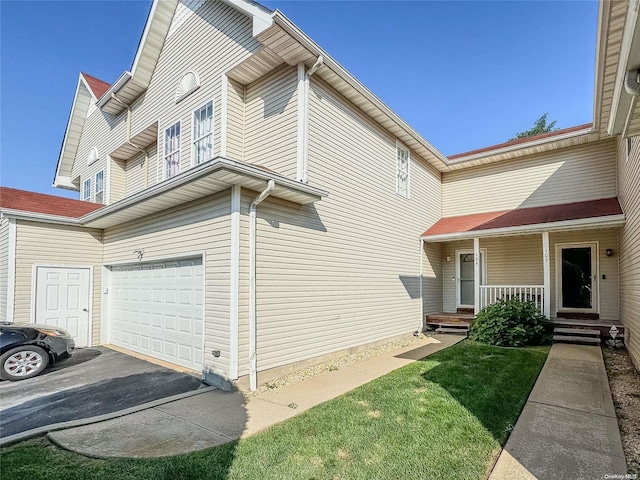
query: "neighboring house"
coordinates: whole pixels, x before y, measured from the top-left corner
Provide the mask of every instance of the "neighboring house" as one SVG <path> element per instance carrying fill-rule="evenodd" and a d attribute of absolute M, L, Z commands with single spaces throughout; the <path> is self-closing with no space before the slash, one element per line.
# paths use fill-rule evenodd
<path fill-rule="evenodd" d="M 132 67 L 112 85 L 81 73 L 53 185 L 79 191 L 82 202 L 9 189 L 0 190 L 3 220 L 0 224 L 0 311 L 9 321 L 54 323 L 71 329 L 79 345 L 112 344 L 203 372 L 206 382 L 228 387 L 230 381 L 256 383 L 309 362 L 422 329 L 425 314 L 479 308 L 503 294 L 498 287 L 518 288 L 547 314 L 586 314 L 626 322 L 631 353 L 640 360 L 640 192 L 638 179 L 640 146 L 623 138 L 637 134 L 622 102 L 611 108 L 627 70 L 640 65 L 619 55 L 620 36 L 629 36 L 634 54 L 635 12 L 623 4 L 601 4 L 595 123 L 446 158 L 278 11 L 272 12 L 246 0 L 155 0 Z M 608 131 L 609 119 L 623 117 L 623 131 Z M 573 274 L 560 266 L 564 256 L 581 269 Z M 620 31 L 626 20 L 632 31 Z"/>

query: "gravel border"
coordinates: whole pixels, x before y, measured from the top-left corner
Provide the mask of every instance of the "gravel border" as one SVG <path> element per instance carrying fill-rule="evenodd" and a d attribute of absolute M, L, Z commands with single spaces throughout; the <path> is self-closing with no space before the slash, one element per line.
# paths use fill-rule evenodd
<path fill-rule="evenodd" d="M 295 372 L 279 376 L 258 386 L 257 390 L 253 392 L 247 389 L 239 390 L 247 397 L 257 397 L 265 393 L 284 386 L 300 382 L 306 379 L 331 371 L 337 370 L 342 367 L 356 363 L 394 350 L 418 343 L 426 336 L 421 334 L 417 336 L 407 337 L 364 350 L 310 366 Z"/>
<path fill-rule="evenodd" d="M 628 468 L 628 473 L 640 474 L 640 373 L 636 370 L 626 349 L 621 348 L 615 349 L 603 346 L 602 350 L 621 435 L 622 442 Z"/>

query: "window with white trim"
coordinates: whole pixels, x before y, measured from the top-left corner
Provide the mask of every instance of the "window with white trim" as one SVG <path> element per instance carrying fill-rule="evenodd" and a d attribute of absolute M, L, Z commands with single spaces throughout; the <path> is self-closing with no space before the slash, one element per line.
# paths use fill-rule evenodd
<path fill-rule="evenodd" d="M 180 123 L 179 121 L 165 130 L 164 137 L 164 178 L 169 178 L 178 174 L 179 173 L 180 155 Z"/>
<path fill-rule="evenodd" d="M 193 146 L 192 150 L 193 158 L 193 164 L 196 165 L 210 160 L 213 156 L 213 102 L 211 101 L 193 112 Z"/>
<path fill-rule="evenodd" d="M 100 203 L 100 204 L 104 203 L 104 171 L 102 170 L 97 172 L 95 178 L 95 200 L 94 198 L 95 203 Z"/>
<path fill-rule="evenodd" d="M 396 191 L 398 194 L 408 198 L 409 196 L 409 169 L 410 157 L 409 150 L 397 143 L 396 166 Z"/>
<path fill-rule="evenodd" d="M 91 178 L 84 180 L 83 185 L 82 196 L 82 200 L 86 201 L 90 201 L 91 195 Z"/>

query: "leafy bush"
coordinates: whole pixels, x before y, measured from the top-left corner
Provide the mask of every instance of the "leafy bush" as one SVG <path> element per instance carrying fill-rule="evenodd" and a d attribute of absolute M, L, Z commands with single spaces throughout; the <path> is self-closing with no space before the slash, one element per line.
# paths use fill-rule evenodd
<path fill-rule="evenodd" d="M 518 347 L 548 343 L 548 339 L 551 328 L 551 324 L 547 318 L 539 312 L 534 303 L 515 298 L 508 300 L 501 300 L 482 309 L 471 325 L 469 335 L 470 339 L 483 343 L 497 346 Z"/>

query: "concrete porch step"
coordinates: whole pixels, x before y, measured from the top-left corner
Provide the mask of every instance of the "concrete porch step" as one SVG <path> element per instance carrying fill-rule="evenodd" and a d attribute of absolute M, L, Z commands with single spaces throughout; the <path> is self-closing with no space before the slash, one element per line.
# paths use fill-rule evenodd
<path fill-rule="evenodd" d="M 576 328 L 567 328 L 559 327 L 554 329 L 554 334 L 564 335 L 568 335 L 572 336 L 576 335 L 579 336 L 596 337 L 600 337 L 601 334 L 599 330 L 592 329 Z"/>
<path fill-rule="evenodd" d="M 553 343 L 568 343 L 577 344 L 596 345 L 600 345 L 601 341 L 599 337 L 582 336 L 572 335 L 553 335 Z"/>
<path fill-rule="evenodd" d="M 440 327 L 435 330 L 437 334 L 438 333 L 447 333 L 452 334 L 467 335 L 469 330 L 467 326 L 467 328 L 459 328 L 461 327 L 454 328 L 450 328 Z"/>

